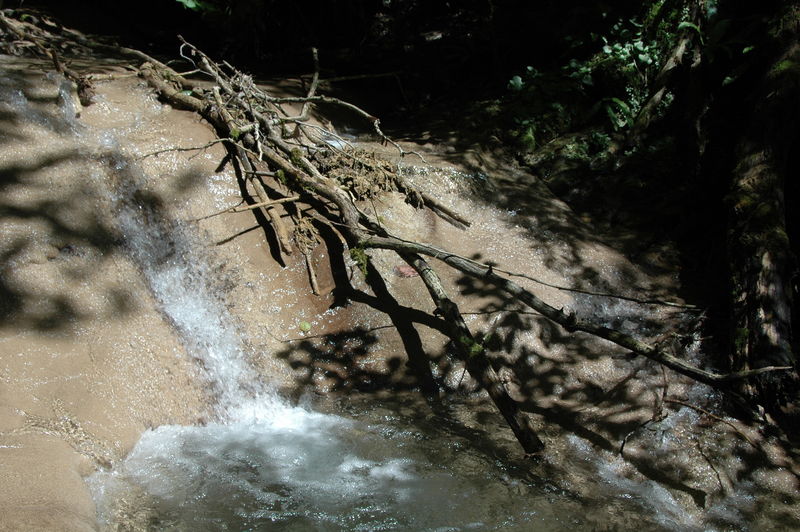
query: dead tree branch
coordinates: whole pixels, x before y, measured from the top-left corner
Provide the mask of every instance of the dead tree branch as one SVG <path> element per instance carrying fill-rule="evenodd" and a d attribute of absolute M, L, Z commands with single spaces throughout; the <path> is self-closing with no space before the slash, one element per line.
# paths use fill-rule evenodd
<path fill-rule="evenodd" d="M 345 145 L 333 146 L 324 139 L 337 136 L 316 125 L 306 124 L 313 104 L 337 105 L 365 119 L 383 142 L 393 145 L 401 155 L 413 154 L 383 134 L 378 118 L 356 106 L 334 97 L 317 94 L 319 68 L 315 53 L 315 75 L 305 97 L 276 98 L 257 86 L 251 77 L 224 63 L 217 63 L 184 40 L 180 55 L 193 62 L 198 72 L 213 80 L 214 87 L 209 91 L 140 51 L 114 47 L 114 51 L 143 61 L 138 73 L 170 105 L 196 112 L 208 121 L 225 147 L 258 202 L 244 209 L 228 209 L 223 213 L 261 208 L 277 236 L 281 252 L 289 256 L 295 246 L 304 255 L 313 291 L 319 292 L 310 255 L 320 240 L 315 229 L 317 223 L 326 224 L 351 251 L 377 249 L 392 250 L 417 271 L 446 326 L 446 330 L 471 376 L 483 387 L 507 421 L 526 453 L 538 453 L 544 444 L 492 368 L 483 348 L 468 328 L 456 303 L 447 295 L 437 274 L 423 257 L 431 257 L 464 274 L 486 282 L 570 332 L 582 332 L 599 337 L 693 379 L 731 393 L 730 383 L 765 373 L 792 370 L 787 367 L 768 367 L 724 375 L 694 366 L 683 359 L 621 331 L 602 326 L 564 309 L 557 309 L 490 266 L 426 244 L 404 240 L 390 234 L 375 217 L 361 207 L 387 191 L 398 191 L 416 208 L 427 207 L 443 219 L 463 229 L 470 223 L 462 216 L 405 182 L 398 167 L 356 147 Z M 27 39 L 58 65 L 58 58 L 49 48 L 45 34 L 0 15 L 0 25 L 21 39 Z M 275 209 L 303 197 L 311 207 L 301 214 L 299 209 L 288 209 L 286 220 Z M 81 36 L 72 36 L 73 41 L 92 49 L 104 49 Z M 300 115 L 291 116 L 284 104 L 303 103 Z M 683 54 L 680 44 L 674 55 L 677 61 Z M 293 132 L 287 132 L 286 123 L 296 124 Z"/>
<path fill-rule="evenodd" d="M 500 274 L 491 267 L 426 244 L 408 241 L 390 235 L 377 220 L 360 209 L 357 202 L 379 194 L 393 187 L 405 194 L 413 205 L 426 206 L 443 218 L 464 228 L 467 220 L 441 206 L 432 198 L 427 198 L 398 178 L 388 178 L 390 185 L 385 188 L 360 188 L 336 176 L 340 167 L 331 168 L 319 154 L 335 152 L 322 141 L 314 141 L 315 137 L 306 136 L 300 144 L 282 136 L 280 125 L 286 116 L 277 109 L 281 104 L 319 102 L 340 104 L 375 124 L 377 119 L 364 111 L 344 102 L 324 96 L 296 98 L 275 98 L 259 92 L 243 74 L 224 72 L 199 51 L 193 50 L 198 63 L 219 84 L 213 101 L 203 101 L 181 92 L 157 75 L 152 65 L 142 65 L 143 76 L 167 99 L 179 105 L 190 105 L 216 127 L 219 135 L 235 138 L 237 149 L 259 154 L 258 159 L 265 162 L 269 169 L 267 174 L 277 176 L 289 189 L 313 195 L 326 201 L 334 207 L 331 213 L 321 216 L 334 226 L 350 248 L 392 250 L 416 268 L 437 308 L 449 325 L 452 339 L 459 349 L 469 372 L 487 391 L 512 428 L 526 452 L 534 452 L 543 445 L 528 422 L 520 419 L 517 406 L 493 373 L 483 353 L 471 351 L 475 341 L 456 306 L 443 290 L 437 276 L 420 256 L 436 258 L 455 270 L 493 285 L 570 332 L 583 332 L 605 339 L 637 355 L 643 356 L 697 381 L 722 389 L 728 389 L 729 383 L 763 373 L 791 369 L 784 367 L 769 367 L 729 374 L 722 374 L 697 367 L 674 355 L 620 331 L 596 324 L 571 312 L 553 307 L 528 290 Z M 360 162 L 360 171 L 373 171 L 380 166 L 352 149 L 347 160 Z M 239 151 L 246 173 L 255 173 L 244 152 Z M 381 171 L 390 175 L 391 170 L 381 167 Z M 339 156 L 337 165 L 344 164 Z"/>

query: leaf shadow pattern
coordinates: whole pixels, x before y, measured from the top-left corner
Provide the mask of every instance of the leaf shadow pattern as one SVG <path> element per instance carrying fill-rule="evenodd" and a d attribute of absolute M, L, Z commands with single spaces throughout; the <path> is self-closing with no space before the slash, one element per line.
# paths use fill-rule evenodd
<path fill-rule="evenodd" d="M 549 426 L 558 426 L 566 433 L 575 435 L 610 455 L 616 454 L 627 435 L 656 415 L 659 388 L 654 392 L 651 386 L 656 385 L 660 368 L 649 361 L 631 358 L 612 349 L 598 349 L 597 341 L 587 335 L 569 333 L 541 316 L 518 315 L 498 323 L 496 349 L 490 354 L 498 372 L 507 375 L 523 410 L 529 412 Z M 628 459 L 641 475 L 662 485 L 687 494 L 698 508 L 705 508 L 707 493 L 694 486 L 689 464 L 676 462 L 671 468 L 655 467 L 648 455 Z M 596 370 L 582 371 L 594 363 L 608 372 L 602 376 L 594 374 Z"/>
<path fill-rule="evenodd" d="M 39 331 L 61 331 L 82 320 L 123 315 L 133 310 L 134 300 L 124 282 L 104 283 L 101 309 L 86 302 L 93 297 L 84 287 L 96 280 L 106 260 L 121 243 L 120 236 L 105 212 L 105 192 L 97 181 L 95 161 L 74 138 L 75 129 L 56 103 L 57 86 L 44 81 L 36 69 L 21 70 L 3 67 L 0 79 L 0 226 L 3 230 L 0 236 L 0 326 Z"/>
<path fill-rule="evenodd" d="M 328 392 L 358 390 L 367 392 L 386 389 L 399 390 L 407 390 L 416 387 L 415 379 L 409 377 L 409 370 L 404 367 L 403 357 L 399 355 L 378 360 L 372 355 L 372 349 L 377 346 L 379 339 L 375 331 L 359 327 L 350 330 L 301 340 L 274 354 L 278 359 L 284 359 L 297 376 L 296 382 L 301 388 L 312 387 Z"/>

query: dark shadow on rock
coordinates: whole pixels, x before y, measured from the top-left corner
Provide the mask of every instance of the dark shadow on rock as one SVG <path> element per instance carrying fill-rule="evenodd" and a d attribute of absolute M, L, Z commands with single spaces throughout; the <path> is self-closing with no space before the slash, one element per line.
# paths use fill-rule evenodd
<path fill-rule="evenodd" d="M 373 391 L 380 389 L 412 389 L 417 386 L 414 378 L 408 380 L 401 355 L 385 358 L 379 367 L 370 367 L 371 350 L 377 346 L 378 340 L 377 333 L 368 329 L 358 327 L 348 331 L 320 336 L 292 343 L 284 349 L 275 353 L 275 357 L 286 361 L 296 374 L 296 384 L 301 387 L 320 387 L 329 392 L 350 390 Z"/>
<path fill-rule="evenodd" d="M 38 286 L 38 280 L 18 278 L 21 270 L 41 267 L 54 268 L 67 278 L 75 280 L 89 279 L 104 255 L 116 248 L 119 243 L 119 234 L 95 210 L 91 204 L 95 191 L 75 187 L 66 193 L 59 187 L 48 193 L 45 185 L 35 179 L 39 171 L 57 171 L 61 164 L 77 162 L 81 157 L 77 152 L 66 151 L 58 154 L 46 154 L 40 159 L 29 159 L 22 163 L 15 161 L 0 163 L 0 221 L 5 233 L 0 250 L 0 325 L 11 325 L 39 330 L 56 330 L 89 316 L 79 310 L 71 293 L 65 288 L 61 291 L 52 285 Z M 131 308 L 131 300 L 123 287 L 111 288 L 110 312 L 125 312 Z M 21 195 L 19 191 L 31 191 Z"/>

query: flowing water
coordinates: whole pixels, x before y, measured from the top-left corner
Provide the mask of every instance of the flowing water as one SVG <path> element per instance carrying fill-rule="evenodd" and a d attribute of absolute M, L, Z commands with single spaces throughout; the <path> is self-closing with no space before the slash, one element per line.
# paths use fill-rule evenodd
<path fill-rule="evenodd" d="M 601 459 L 585 439 L 569 435 L 566 447 L 551 450 L 553 461 L 534 462 L 523 459 L 495 410 L 457 400 L 430 405 L 414 394 L 396 394 L 389 398 L 357 394 L 326 397 L 309 396 L 293 402 L 281 397 L 252 365 L 253 354 L 242 324 L 229 317 L 227 295 L 216 277 L 215 262 L 195 226 L 177 221 L 157 198 L 146 191 L 155 178 L 146 174 L 124 147 L 126 130 L 145 127 L 143 119 L 136 111 L 122 121 L 125 127 L 94 129 L 78 122 L 61 79 L 49 80 L 61 90 L 61 116 L 41 115 L 31 107 L 22 91 L 10 90 L 6 104 L 30 122 L 45 124 L 60 135 L 78 139 L 86 156 L 100 156 L 106 171 L 98 172 L 126 254 L 137 266 L 165 318 L 177 334 L 186 354 L 197 363 L 196 379 L 203 383 L 210 407 L 194 425 L 162 425 L 146 430 L 126 457 L 88 477 L 101 527 L 125 530 L 568 530 L 635 528 L 685 530 L 702 528 L 663 486 L 653 481 L 637 482 L 626 478 L 616 451 Z M 147 113 L 158 114 L 157 105 L 139 89 L 129 97 Z M 625 303 L 607 311 L 620 319 L 635 320 L 636 309 Z M 558 471 L 568 463 L 573 480 L 564 480 Z M 578 489 L 563 488 L 576 479 L 585 484 Z M 663 438 L 671 438 L 673 429 L 663 428 Z M 519 252 L 511 243 L 506 255 Z"/>
<path fill-rule="evenodd" d="M 115 171 L 125 174 L 126 182 L 117 188 L 115 201 L 119 226 L 129 252 L 139 265 L 164 314 L 179 333 L 187 352 L 202 364 L 203 374 L 215 397 L 212 421 L 200 426 L 163 426 L 147 431 L 126 459 L 111 471 L 94 474 L 90 480 L 101 522 L 181 530 L 391 530 L 529 529 L 563 530 L 581 523 L 579 518 L 555 514 L 550 508 L 551 494 L 524 477 L 514 479 L 505 466 L 469 449 L 469 443 L 430 426 L 425 430 L 408 425 L 402 418 L 362 404 L 357 420 L 288 404 L 273 392 L 248 365 L 236 325 L 230 322 L 204 257 L 190 230 L 165 218 L 163 211 L 140 195 L 144 177 L 131 162 L 120 157 L 111 161 Z M 127 507 L 132 493 L 137 494 L 134 506 Z"/>

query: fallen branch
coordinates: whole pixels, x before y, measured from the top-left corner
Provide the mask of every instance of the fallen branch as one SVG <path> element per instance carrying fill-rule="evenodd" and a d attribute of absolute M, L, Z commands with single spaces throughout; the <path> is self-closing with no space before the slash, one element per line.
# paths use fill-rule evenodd
<path fill-rule="evenodd" d="M 335 133 L 306 124 L 312 104 L 332 104 L 346 109 L 365 119 L 383 142 L 394 146 L 402 156 L 411 154 L 383 133 L 378 118 L 358 107 L 337 98 L 317 94 L 319 68 L 315 61 L 315 76 L 305 97 L 275 98 L 257 87 L 251 78 L 225 63 L 220 66 L 185 40 L 180 54 L 216 84 L 210 91 L 139 51 L 93 44 L 81 36 L 72 36 L 73 40 L 93 49 L 112 49 L 143 61 L 138 73 L 171 105 L 199 113 L 216 131 L 218 139 L 201 148 L 171 148 L 147 155 L 202 149 L 219 142 L 224 144 L 240 175 L 259 201 L 253 206 L 212 214 L 262 209 L 277 236 L 282 253 L 289 255 L 294 241 L 304 256 L 313 290 L 319 292 L 310 255 L 317 240 L 314 225 L 290 212 L 285 222 L 274 207 L 306 198 L 312 210 L 307 213 L 310 218 L 331 228 L 350 250 L 384 249 L 394 251 L 418 272 L 469 372 L 490 395 L 527 454 L 540 451 L 543 444 L 490 365 L 481 344 L 474 339 L 457 306 L 445 293 L 438 276 L 423 257 L 433 257 L 459 272 L 492 285 L 570 332 L 583 332 L 602 338 L 691 378 L 729 392 L 729 383 L 769 372 L 790 371 L 790 367 L 768 367 L 724 375 L 699 368 L 678 357 L 623 332 L 592 323 L 574 313 L 551 306 L 526 289 L 497 272 L 531 278 L 497 269 L 426 244 L 404 240 L 389 234 L 376 217 L 368 214 L 359 205 L 389 190 L 399 190 L 414 207 L 427 207 L 446 221 L 465 229 L 470 224 L 465 218 L 407 183 L 396 168 L 345 144 L 334 147 L 325 141 L 326 134 L 335 139 Z M 59 58 L 49 50 L 45 34 L 30 37 L 39 50 L 57 63 Z M 0 24 L 17 29 L 21 40 L 34 30 L 18 23 L 11 23 L 0 13 Z M 303 103 L 300 115 L 292 116 L 283 104 Z M 286 132 L 285 123 L 297 124 L 294 132 Z M 596 295 L 611 296 L 572 289 L 568 290 Z M 674 57 L 683 55 L 679 45 Z"/>
<path fill-rule="evenodd" d="M 465 322 L 456 303 L 451 300 L 444 289 L 438 276 L 425 260 L 415 254 L 401 254 L 402 258 L 415 269 L 427 287 L 428 291 L 438 310 L 449 326 L 449 335 L 469 373 L 486 391 L 511 428 L 526 453 L 530 455 L 540 452 L 545 446 L 534 430 L 527 416 L 520 411 L 516 402 L 509 396 L 504 384 L 491 366 L 485 354 L 485 347 L 476 341 Z"/>
<path fill-rule="evenodd" d="M 697 381 L 720 388 L 733 381 L 745 379 L 767 372 L 790 371 L 792 367 L 768 367 L 727 374 L 720 374 L 695 367 L 687 362 L 622 332 L 592 323 L 580 318 L 574 313 L 555 308 L 517 284 L 494 273 L 492 266 L 483 265 L 472 260 L 425 244 L 407 241 L 392 237 L 368 236 L 362 243 L 364 247 L 390 249 L 403 253 L 417 253 L 435 258 L 472 277 L 481 279 L 495 286 L 562 327 L 569 332 L 579 331 L 588 333 L 610 341 L 638 355 L 644 356 Z"/>

